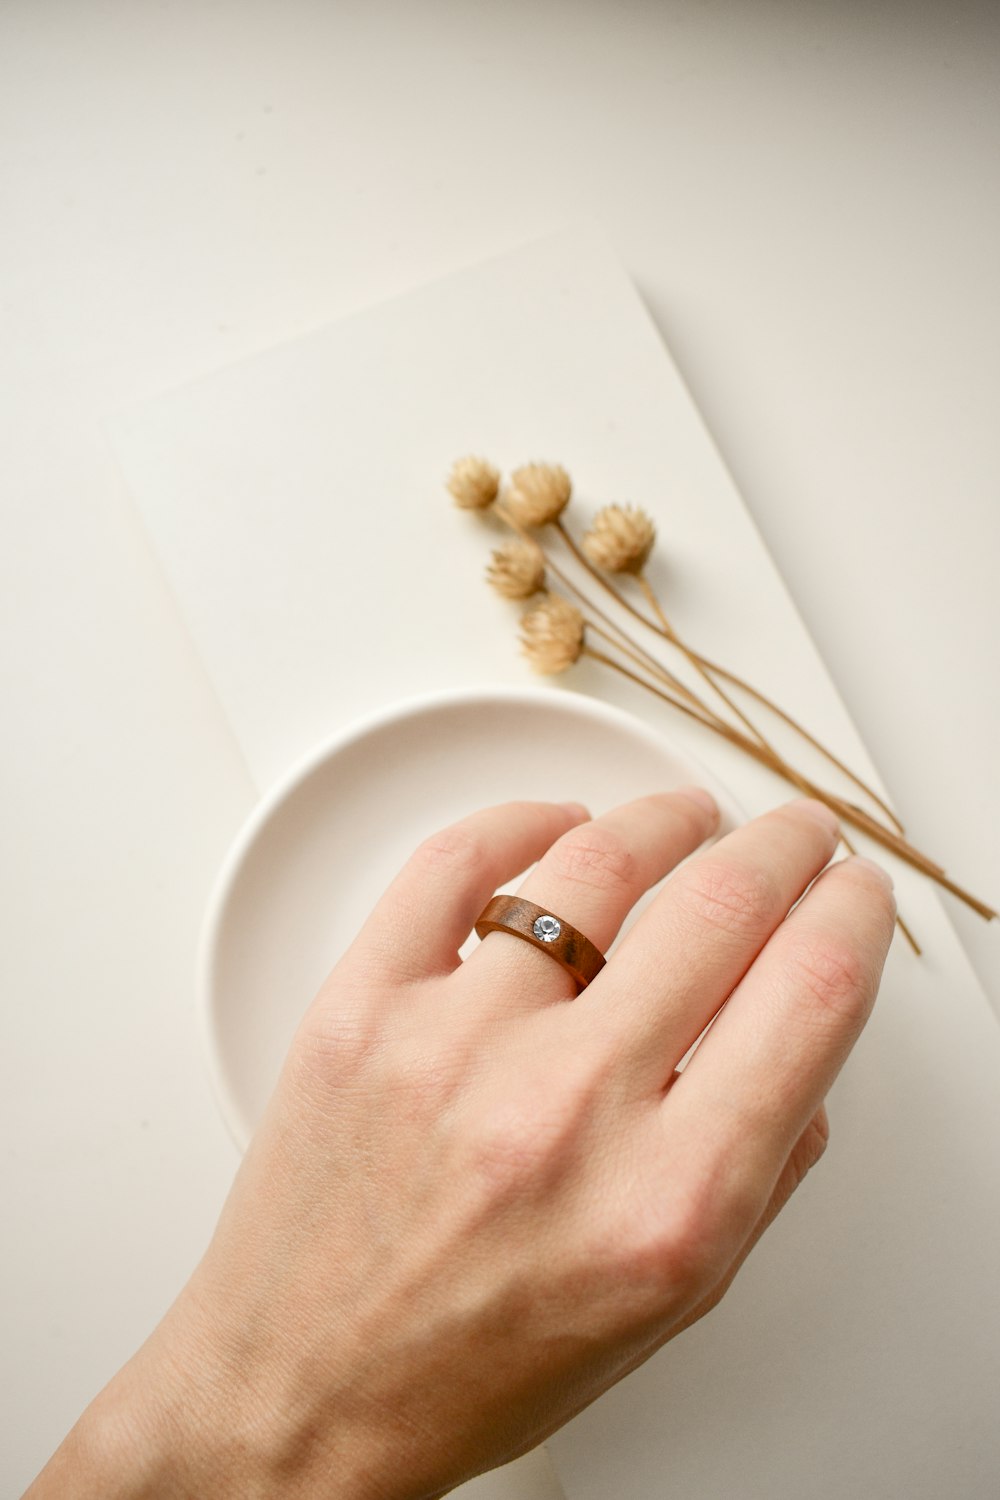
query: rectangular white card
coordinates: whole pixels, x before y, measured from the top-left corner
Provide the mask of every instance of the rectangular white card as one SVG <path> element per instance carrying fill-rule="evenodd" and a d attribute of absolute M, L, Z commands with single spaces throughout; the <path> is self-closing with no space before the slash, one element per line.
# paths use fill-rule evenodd
<path fill-rule="evenodd" d="M 573 522 L 609 499 L 642 504 L 656 518 L 661 540 L 652 568 L 678 627 L 704 651 L 770 692 L 870 781 L 878 782 L 868 757 L 739 496 L 627 274 L 597 232 L 559 235 L 423 288 L 247 361 L 117 419 L 112 434 L 125 474 L 234 733 L 261 788 L 319 739 L 362 711 L 423 688 L 526 679 L 509 609 L 484 589 L 481 573 L 493 533 L 449 504 L 442 483 L 454 457 L 481 451 L 505 468 L 540 457 L 565 463 L 577 483 Z M 779 1500 L 869 1494 L 894 1500 L 987 1495 L 997 1478 L 996 1393 L 1000 1386 L 1000 1309 L 995 1276 L 1000 1215 L 1000 1031 L 938 900 L 922 878 L 895 864 L 900 907 L 926 948 L 922 960 L 895 941 L 875 1018 L 831 1098 L 833 1142 L 825 1160 L 751 1258 L 722 1307 L 583 1414 L 549 1445 L 572 1500 L 647 1500 L 653 1494 Z M 590 663 L 570 683 L 643 714 L 709 763 L 752 813 L 789 795 L 768 773 Z"/>

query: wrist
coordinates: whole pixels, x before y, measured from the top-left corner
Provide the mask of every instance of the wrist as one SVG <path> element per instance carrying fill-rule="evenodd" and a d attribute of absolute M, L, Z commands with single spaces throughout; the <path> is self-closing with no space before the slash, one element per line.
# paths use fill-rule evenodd
<path fill-rule="evenodd" d="M 133 1360 L 94 1398 L 25 1495 L 24 1500 L 154 1500 L 172 1500 L 173 1496 L 192 1495 L 190 1488 L 183 1490 L 175 1459 L 177 1453 L 185 1451 L 183 1438 L 167 1419 L 155 1417 L 149 1397 L 132 1378 Z"/>
<path fill-rule="evenodd" d="M 302 1500 L 336 1493 L 341 1500 L 388 1500 L 388 1494 L 366 1475 L 359 1445 L 345 1426 L 324 1425 L 331 1438 L 318 1443 L 314 1421 L 281 1396 L 282 1381 L 270 1378 L 263 1358 L 232 1356 L 185 1304 L 186 1293 L 151 1337 L 92 1402 L 26 1495 L 25 1500 L 226 1500 L 272 1500 L 288 1494 Z"/>

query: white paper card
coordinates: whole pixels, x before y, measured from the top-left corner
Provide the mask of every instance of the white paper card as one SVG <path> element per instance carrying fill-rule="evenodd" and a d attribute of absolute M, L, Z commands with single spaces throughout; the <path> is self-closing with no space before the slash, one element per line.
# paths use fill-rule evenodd
<path fill-rule="evenodd" d="M 575 519 L 611 499 L 642 504 L 656 517 L 662 539 L 651 570 L 682 633 L 787 706 L 863 776 L 879 785 L 867 755 L 736 490 L 626 272 L 594 229 L 547 239 L 284 345 L 119 418 L 112 435 L 129 484 L 230 723 L 261 788 L 329 731 L 366 709 L 426 687 L 525 679 L 510 609 L 482 586 L 482 566 L 499 533 L 449 505 L 442 481 L 455 456 L 481 451 L 506 469 L 537 457 L 565 463 L 578 485 Z M 896 938 L 874 1020 L 830 1100 L 834 1139 L 824 1161 L 755 1252 L 722 1307 L 558 1434 L 549 1446 L 571 1500 L 645 1500 L 655 1495 L 782 1500 L 867 1494 L 899 1500 L 990 1494 L 997 1478 L 996 1393 L 1000 1386 L 1000 1300 L 995 1293 L 1000 1217 L 1000 1031 L 938 900 L 923 879 L 894 863 L 900 907 L 926 949 L 920 961 Z M 789 795 L 768 773 L 591 662 L 576 669 L 571 683 L 640 713 L 710 763 L 752 814 Z"/>

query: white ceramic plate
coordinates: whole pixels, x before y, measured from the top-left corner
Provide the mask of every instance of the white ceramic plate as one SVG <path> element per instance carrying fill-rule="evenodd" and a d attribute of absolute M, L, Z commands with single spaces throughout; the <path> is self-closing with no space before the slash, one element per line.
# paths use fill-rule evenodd
<path fill-rule="evenodd" d="M 691 783 L 706 785 L 718 799 L 723 815 L 722 831 L 744 820 L 742 809 L 705 766 L 638 719 L 594 699 L 564 690 L 501 687 L 452 691 L 406 700 L 346 728 L 304 760 L 262 800 L 235 842 L 215 885 L 203 932 L 199 984 L 210 1057 L 222 1113 L 239 1145 L 245 1145 L 276 1080 L 285 1051 L 304 1010 L 388 883 L 423 837 L 480 807 L 515 798 L 583 801 L 594 815 L 639 795 Z M 478 940 L 473 933 L 462 951 L 463 957 Z M 631 921 L 653 893 L 636 906 Z"/>

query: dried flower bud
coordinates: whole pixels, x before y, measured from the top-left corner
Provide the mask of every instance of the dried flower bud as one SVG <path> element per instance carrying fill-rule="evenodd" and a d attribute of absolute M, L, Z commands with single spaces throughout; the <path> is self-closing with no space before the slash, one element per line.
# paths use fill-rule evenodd
<path fill-rule="evenodd" d="M 556 520 L 568 504 L 571 493 L 571 478 L 561 466 L 533 463 L 519 468 L 512 473 L 510 484 L 504 495 L 504 503 L 516 522 L 527 527 L 544 525 Z"/>
<path fill-rule="evenodd" d="M 506 544 L 492 553 L 492 562 L 487 568 L 487 580 L 500 594 L 513 599 L 529 598 L 545 586 L 545 558 L 541 546 L 528 538 Z"/>
<path fill-rule="evenodd" d="M 611 504 L 602 508 L 595 516 L 590 530 L 582 539 L 582 547 L 589 560 L 598 567 L 612 573 L 641 573 L 655 542 L 655 527 L 648 515 L 638 507 Z"/>
<path fill-rule="evenodd" d="M 522 617 L 522 647 L 532 669 L 542 674 L 554 674 L 565 670 L 579 659 L 584 643 L 585 622 L 581 611 L 566 598 L 549 593 L 544 599 L 528 609 Z"/>
<path fill-rule="evenodd" d="M 500 481 L 500 472 L 482 458 L 470 456 L 457 460 L 453 466 L 447 482 L 447 488 L 459 507 L 470 510 L 484 510 L 494 502 L 499 491 Z"/>

